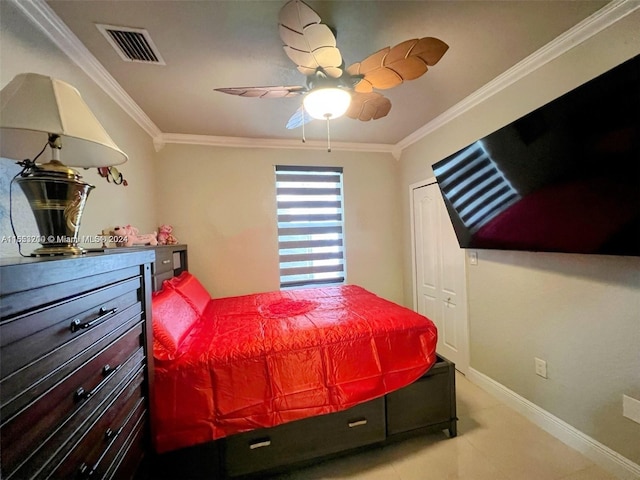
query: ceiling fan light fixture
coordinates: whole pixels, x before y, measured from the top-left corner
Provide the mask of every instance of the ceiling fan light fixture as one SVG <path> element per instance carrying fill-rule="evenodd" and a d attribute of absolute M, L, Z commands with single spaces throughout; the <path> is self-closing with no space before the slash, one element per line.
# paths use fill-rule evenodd
<path fill-rule="evenodd" d="M 322 88 L 314 90 L 305 96 L 303 103 L 305 109 L 310 116 L 316 119 L 333 119 L 342 116 L 347 110 L 351 102 L 351 94 L 347 91 L 340 88 L 333 87 L 331 88 Z"/>

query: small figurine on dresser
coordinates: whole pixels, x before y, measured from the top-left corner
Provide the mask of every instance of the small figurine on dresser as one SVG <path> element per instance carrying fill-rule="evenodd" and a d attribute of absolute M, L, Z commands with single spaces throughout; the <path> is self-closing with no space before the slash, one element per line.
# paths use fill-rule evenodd
<path fill-rule="evenodd" d="M 148 234 L 139 234 L 138 229 L 130 225 L 118 226 L 114 228 L 112 232 L 115 239 L 115 242 L 118 247 L 128 247 L 136 245 L 151 245 L 153 246 L 158 245 L 157 234 L 156 232 Z"/>
<path fill-rule="evenodd" d="M 173 227 L 167 224 L 164 224 L 159 227 L 159 231 L 157 235 L 158 245 L 174 245 L 178 243 L 178 241 L 172 233 Z"/>

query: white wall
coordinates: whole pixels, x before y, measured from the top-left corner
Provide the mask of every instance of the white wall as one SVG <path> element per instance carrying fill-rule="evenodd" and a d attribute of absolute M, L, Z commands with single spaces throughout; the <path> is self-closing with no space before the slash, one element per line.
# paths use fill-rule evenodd
<path fill-rule="evenodd" d="M 491 251 L 478 251 L 478 266 L 467 265 L 470 332 L 470 367 L 493 379 L 632 461 L 640 464 L 640 425 L 622 417 L 622 394 L 640 398 L 640 258 Z M 409 185 L 432 176 L 432 164 L 620 63 L 640 53 L 640 11 L 637 11 L 472 109 L 405 150 L 401 160 L 401 185 L 404 243 L 405 304 L 412 305 L 409 209 Z M 544 380 L 534 374 L 534 355 L 548 361 L 549 378 Z"/>
<path fill-rule="evenodd" d="M 399 165 L 390 154 L 356 153 L 333 151 L 231 148 L 179 145 L 167 145 L 158 155 L 157 163 L 160 221 L 173 224 L 176 237 L 189 245 L 191 270 L 199 277 L 215 297 L 279 289 L 275 183 L 274 164 L 327 165 L 344 167 L 345 237 L 348 283 L 358 284 L 388 299 L 401 302 L 403 293 L 400 218 L 398 214 L 400 207 L 397 194 Z"/>
<path fill-rule="evenodd" d="M 77 88 L 86 102 L 113 140 L 129 157 L 129 161 L 118 167 L 129 183 L 128 187 L 118 186 L 109 183 L 98 175 L 96 169 L 79 171 L 85 181 L 96 186 L 90 193 L 82 220 L 80 235 L 97 235 L 104 229 L 123 224 L 135 224 L 143 233 L 157 229 L 154 171 L 152 161 L 155 153 L 150 137 L 78 67 L 16 9 L 11 3 L 0 1 L 0 88 L 6 86 L 18 73 L 31 72 L 52 76 L 65 81 Z M 5 237 L 5 243 L 0 242 L 0 256 L 18 256 L 17 245 L 6 242 L 12 235 L 8 217 L 9 209 L 9 179 L 20 170 L 12 161 L 3 158 L 0 162 L 0 238 Z M 31 211 L 19 186 L 13 185 L 13 215 L 18 235 L 37 235 L 38 231 Z M 33 151 L 25 152 L 24 158 L 31 158 L 40 151 L 43 145 L 34 145 Z M 27 253 L 41 245 L 26 244 L 22 252 Z M 61 157 L 64 162 L 64 149 Z"/>

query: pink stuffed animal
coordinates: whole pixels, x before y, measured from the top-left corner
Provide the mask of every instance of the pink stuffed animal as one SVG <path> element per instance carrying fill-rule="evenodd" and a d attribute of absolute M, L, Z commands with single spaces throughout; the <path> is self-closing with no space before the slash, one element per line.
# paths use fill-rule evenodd
<path fill-rule="evenodd" d="M 150 245 L 154 246 L 158 244 L 156 231 L 150 234 L 139 234 L 138 229 L 130 225 L 114 227 L 113 234 L 116 238 L 116 245 L 119 247 L 129 247 L 135 245 Z"/>
<path fill-rule="evenodd" d="M 173 245 L 178 243 L 178 240 L 172 235 L 173 227 L 167 224 L 164 224 L 159 227 L 159 231 L 157 236 L 158 244 L 161 245 Z"/>

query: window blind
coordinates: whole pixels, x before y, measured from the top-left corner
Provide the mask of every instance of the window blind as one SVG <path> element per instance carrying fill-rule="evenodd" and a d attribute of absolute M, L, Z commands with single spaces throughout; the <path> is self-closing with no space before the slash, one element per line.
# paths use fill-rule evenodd
<path fill-rule="evenodd" d="M 343 228 L 342 167 L 275 166 L 276 181 L 280 282 L 280 287 L 285 288 L 334 283 L 343 283 L 345 278 Z"/>

